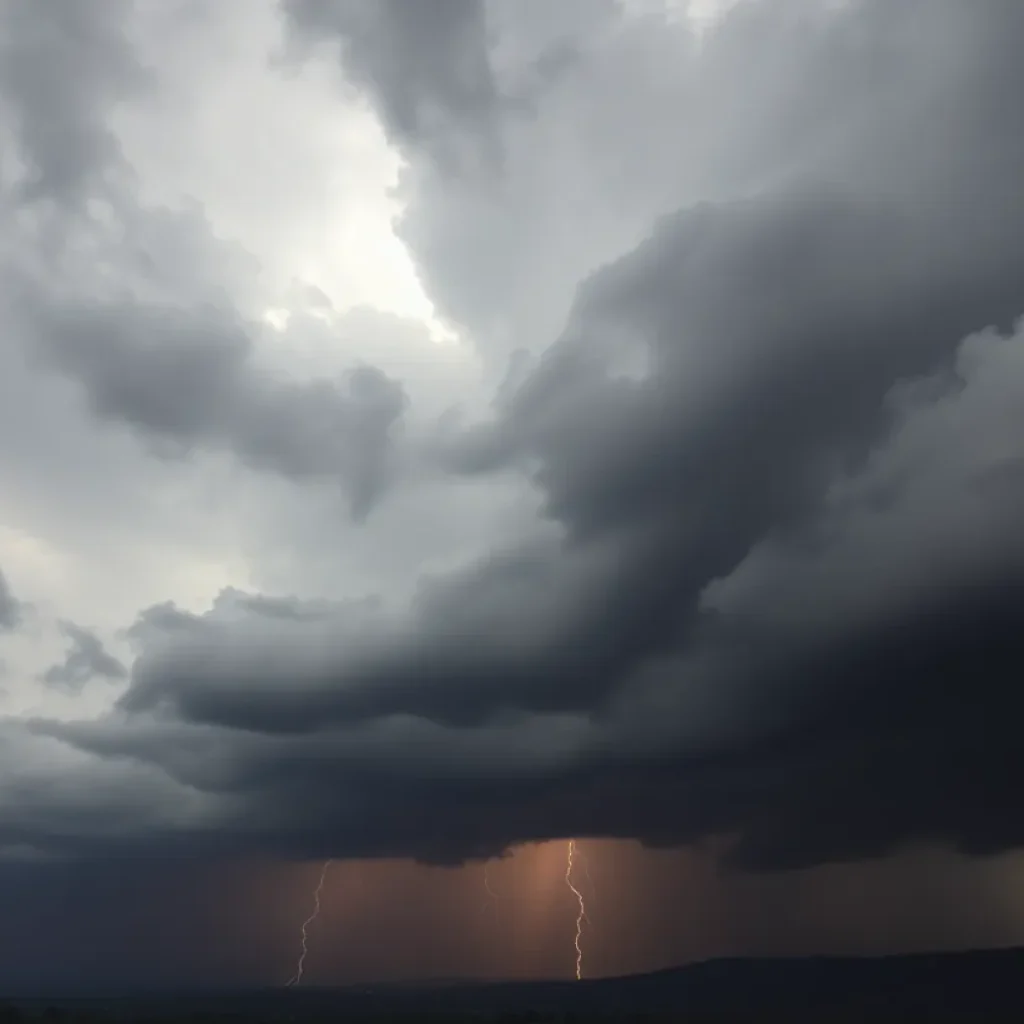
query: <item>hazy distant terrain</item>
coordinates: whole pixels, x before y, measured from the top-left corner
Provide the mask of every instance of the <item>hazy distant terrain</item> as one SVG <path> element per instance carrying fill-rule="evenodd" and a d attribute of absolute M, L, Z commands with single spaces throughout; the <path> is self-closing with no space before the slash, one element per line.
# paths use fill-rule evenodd
<path fill-rule="evenodd" d="M 43 998 L 17 1000 L 0 1010 L 0 1022 L 34 1019 L 77 1021 L 100 1019 L 137 1020 L 279 1020 L 444 1019 L 454 1015 L 493 1020 L 564 1020 L 597 1018 L 750 1019 L 915 1019 L 1000 1017 L 1018 1019 L 1024 1008 L 1024 949 L 857 959 L 835 958 L 720 960 L 644 975 L 596 981 L 364 987 L 341 989 L 300 989 L 140 997 L 47 1000 Z"/>

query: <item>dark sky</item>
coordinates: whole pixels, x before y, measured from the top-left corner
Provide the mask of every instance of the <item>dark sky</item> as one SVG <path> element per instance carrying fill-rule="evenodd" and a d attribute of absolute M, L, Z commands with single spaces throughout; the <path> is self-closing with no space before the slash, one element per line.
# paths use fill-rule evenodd
<path fill-rule="evenodd" d="M 509 0 L 0 0 L 0 983 L 0 987 L 166 986 L 287 980 L 323 858 L 333 858 L 307 966 L 316 980 L 572 974 L 574 906 L 563 877 L 567 839 L 578 838 L 595 884 L 585 941 L 587 974 L 619 973 L 721 954 L 952 948 L 1021 942 L 1024 606 L 1024 158 L 1024 6 L 1017 0 L 740 0 L 724 3 Z M 482 862 L 501 897 L 486 909 Z"/>

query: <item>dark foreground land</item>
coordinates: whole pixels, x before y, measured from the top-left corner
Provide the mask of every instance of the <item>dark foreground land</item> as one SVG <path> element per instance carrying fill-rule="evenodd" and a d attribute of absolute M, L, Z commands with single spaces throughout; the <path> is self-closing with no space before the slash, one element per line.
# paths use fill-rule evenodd
<path fill-rule="evenodd" d="M 446 985 L 430 987 L 322 988 L 123 997 L 0 999 L 0 1024 L 103 1021 L 278 1022 L 425 1020 L 533 1021 L 638 1020 L 741 1021 L 1024 1020 L 1024 949 L 863 959 L 819 958 L 764 960 L 719 960 L 645 975 L 592 981 Z"/>

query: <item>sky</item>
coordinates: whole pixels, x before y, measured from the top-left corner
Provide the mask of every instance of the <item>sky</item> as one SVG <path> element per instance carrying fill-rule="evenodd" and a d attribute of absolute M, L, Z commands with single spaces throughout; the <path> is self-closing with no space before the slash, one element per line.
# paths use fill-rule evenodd
<path fill-rule="evenodd" d="M 279 985 L 291 977 L 323 860 L 332 859 L 304 968 L 316 985 L 433 977 L 572 977 L 577 904 L 564 879 L 568 839 L 577 841 L 586 976 L 620 974 L 722 955 L 869 953 L 1024 944 L 1022 676 L 1024 654 L 1024 132 L 1024 4 L 1005 0 L 0 0 L 0 950 L 0 991 Z"/>

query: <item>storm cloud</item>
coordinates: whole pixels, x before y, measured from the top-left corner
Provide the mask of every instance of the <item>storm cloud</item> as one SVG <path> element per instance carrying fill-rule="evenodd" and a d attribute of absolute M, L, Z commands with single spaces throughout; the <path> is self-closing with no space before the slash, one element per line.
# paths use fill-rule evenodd
<path fill-rule="evenodd" d="M 195 206 L 166 210 L 148 198 L 117 147 L 112 98 L 161 91 L 160 73 L 136 71 L 131 40 L 154 29 L 142 11 L 101 3 L 87 33 L 28 1 L 12 3 L 3 45 L 20 56 L 2 85 L 24 168 L 6 186 L 3 216 L 20 241 L 5 247 L 7 353 L 51 389 L 67 431 L 127 430 L 132 450 L 103 449 L 111 486 L 162 525 L 176 517 L 130 480 L 172 472 L 240 482 L 243 497 L 199 483 L 178 506 L 188 544 L 214 549 L 175 594 L 152 585 L 104 645 L 100 636 L 65 625 L 74 646 L 50 682 L 127 677 L 110 705 L 71 714 L 36 707 L 0 721 L 0 762 L 20 765 L 18 786 L 0 793 L 0 846 L 46 857 L 143 856 L 170 843 L 185 854 L 418 858 L 447 864 L 497 854 L 520 842 L 562 837 L 624 837 L 662 846 L 721 839 L 732 868 L 763 870 L 856 860 L 928 840 L 983 854 L 1020 845 L 1024 558 L 1024 134 L 1021 4 L 1015 0 L 857 0 L 841 5 L 751 0 L 734 5 L 699 41 L 687 21 L 600 5 L 290 1 L 280 5 L 279 40 L 303 41 L 282 63 L 295 75 L 328 46 L 331 89 L 365 98 L 401 158 L 399 231 L 448 339 L 479 372 L 475 393 L 444 392 L 445 414 L 416 417 L 420 370 L 409 357 L 402 375 L 360 357 L 333 375 L 298 372 L 311 337 L 344 347 L 331 310 L 309 301 L 272 335 L 255 271 Z M 215 548 L 264 513 L 230 583 Z M 76 54 L 66 78 L 41 83 L 29 74 L 39 51 Z M 21 540 L 17 555 L 59 580 L 75 573 Z M 231 508 L 228 522 L 189 519 L 202 501 Z M 370 566 L 355 584 L 334 568 L 343 554 Z M 338 483 L 351 523 L 313 485 Z M 66 468 L 75 495 L 108 487 Z M 42 487 L 26 454 L 17 492 Z M 15 623 L 0 577 L 0 629 Z M 466 175 L 466 149 L 488 156 Z"/>

